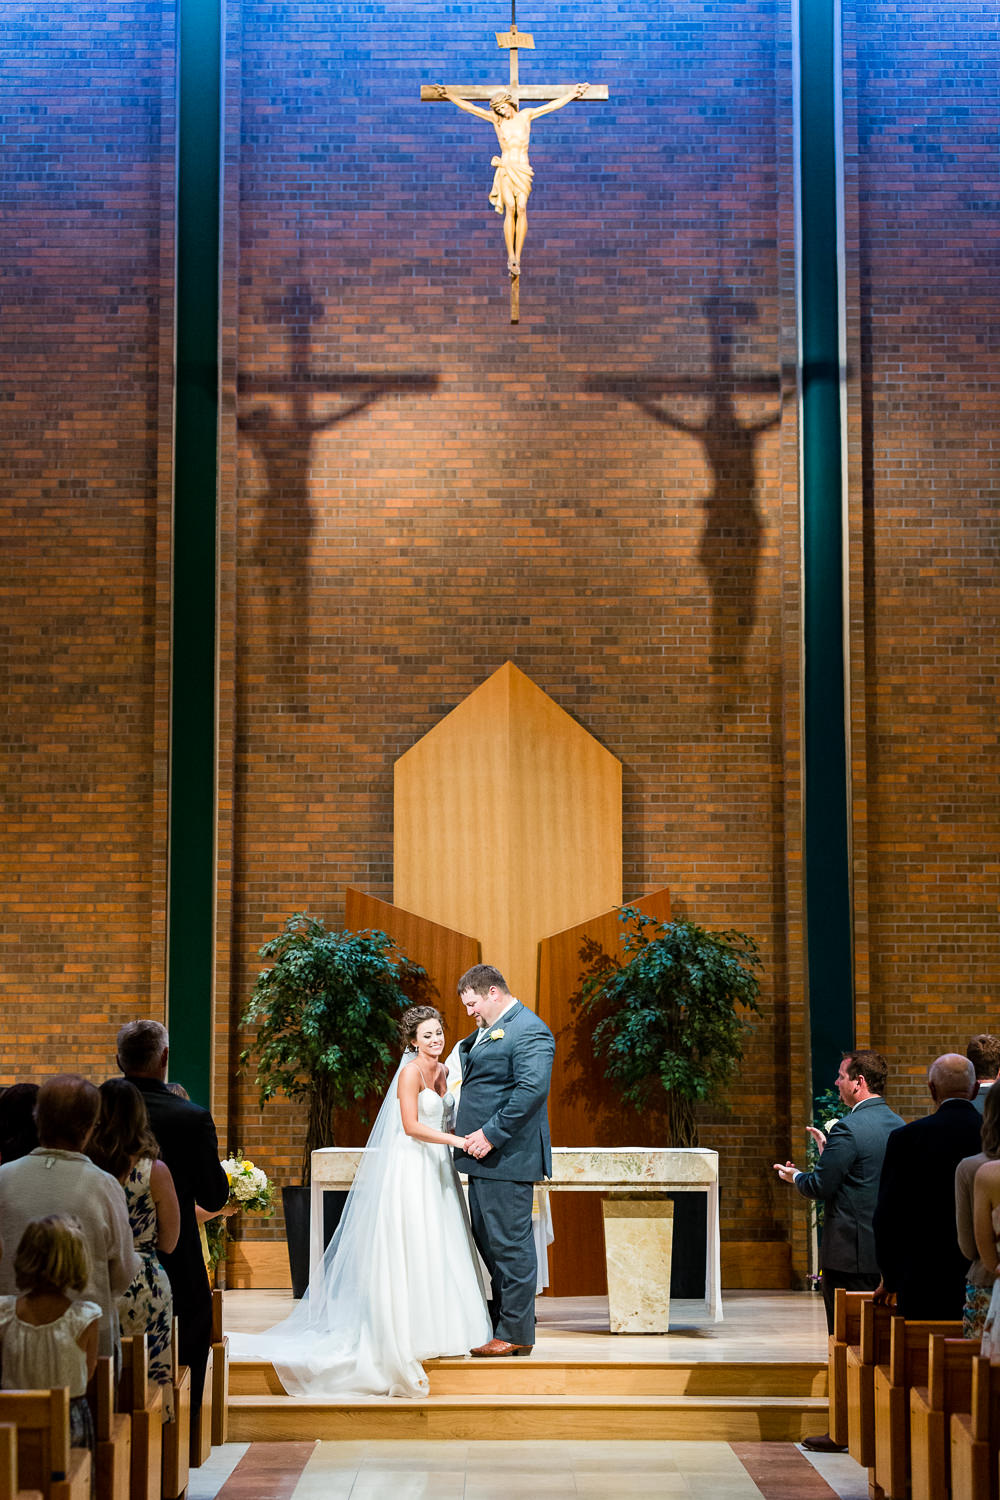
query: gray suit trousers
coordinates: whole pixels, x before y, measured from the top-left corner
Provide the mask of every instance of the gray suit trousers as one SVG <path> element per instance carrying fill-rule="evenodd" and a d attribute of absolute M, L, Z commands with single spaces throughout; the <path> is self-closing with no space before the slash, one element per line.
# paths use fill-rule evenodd
<path fill-rule="evenodd" d="M 532 1230 L 533 1183 L 482 1178 L 470 1175 L 468 1180 L 470 1217 L 474 1237 L 491 1278 L 492 1290 L 489 1311 L 496 1337 L 515 1344 L 533 1345 L 535 1338 L 535 1300 L 537 1276 L 537 1260 Z"/>

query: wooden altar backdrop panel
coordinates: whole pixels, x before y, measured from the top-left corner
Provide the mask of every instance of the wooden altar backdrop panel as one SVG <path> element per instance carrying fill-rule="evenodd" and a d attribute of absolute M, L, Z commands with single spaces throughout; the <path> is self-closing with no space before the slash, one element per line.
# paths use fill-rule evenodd
<path fill-rule="evenodd" d="M 473 1028 L 458 998 L 457 981 L 466 969 L 481 961 L 481 948 L 477 940 L 378 899 L 349 886 L 346 891 L 345 914 L 346 927 L 353 930 L 379 929 L 386 932 L 408 957 L 425 968 L 438 994 L 430 999 L 444 1015 L 447 1051 Z M 355 1144 L 345 1140 L 342 1144 Z"/>
<path fill-rule="evenodd" d="M 561 930 L 621 902 L 621 763 L 514 665 L 508 661 L 395 763 L 394 900 L 399 906 L 449 928 L 477 934 L 485 960 L 501 968 L 515 996 L 535 1008 L 538 943 L 548 933 Z"/>
<path fill-rule="evenodd" d="M 618 907 L 544 939 L 538 946 L 538 1011 L 556 1036 L 556 1062 L 548 1106 L 553 1146 L 660 1146 L 655 1121 L 622 1104 L 616 1091 L 604 1079 L 602 1066 L 590 1049 L 589 1030 L 570 1001 L 579 991 L 584 962 L 579 953 L 587 939 L 598 944 L 609 954 L 621 954 L 622 932 Z M 549 1251 L 550 1294 L 557 1296 L 605 1295 L 607 1290 L 600 1194 L 552 1193 L 551 1200 L 555 1240 Z M 629 903 L 660 922 L 670 921 L 670 891 L 661 888 Z"/>

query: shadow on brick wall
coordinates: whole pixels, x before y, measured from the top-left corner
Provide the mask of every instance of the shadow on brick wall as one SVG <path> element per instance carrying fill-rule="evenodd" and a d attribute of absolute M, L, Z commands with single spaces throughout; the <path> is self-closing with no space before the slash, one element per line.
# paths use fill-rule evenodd
<path fill-rule="evenodd" d="M 711 590 L 712 672 L 740 675 L 757 608 L 757 586 L 763 528 L 758 502 L 757 446 L 759 438 L 781 420 L 780 375 L 740 373 L 733 364 L 739 332 L 757 321 L 757 305 L 719 289 L 701 301 L 709 331 L 710 359 L 706 376 L 604 376 L 587 381 L 586 390 L 619 397 L 635 404 L 658 422 L 699 442 L 711 477 L 711 490 L 702 500 L 705 518 L 698 556 Z M 747 418 L 740 408 L 767 403 L 761 416 Z"/>
<path fill-rule="evenodd" d="M 438 375 L 419 371 L 359 373 L 314 368 L 315 332 L 326 321 L 325 307 L 306 286 L 292 285 L 284 295 L 265 304 L 270 322 L 288 327 L 288 369 L 277 373 L 241 374 L 238 381 L 238 428 L 255 446 L 264 474 L 264 484 L 249 521 L 253 539 L 248 559 L 253 576 L 251 589 L 266 600 L 266 641 L 270 657 L 302 662 L 308 654 L 311 555 L 316 522 L 310 495 L 310 475 L 317 438 L 329 429 L 356 416 L 384 397 L 402 391 L 431 390 L 438 384 Z M 289 711 L 305 711 L 307 688 L 303 671 L 274 675 L 274 683 L 284 682 L 289 701 L 283 706 Z"/>

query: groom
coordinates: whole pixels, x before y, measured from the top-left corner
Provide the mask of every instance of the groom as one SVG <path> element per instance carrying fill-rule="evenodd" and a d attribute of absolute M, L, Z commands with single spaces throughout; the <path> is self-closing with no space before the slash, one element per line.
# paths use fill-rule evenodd
<path fill-rule="evenodd" d="M 533 1184 L 551 1174 L 551 1153 L 546 1105 L 555 1045 L 550 1029 L 509 993 L 505 979 L 496 968 L 481 963 L 468 970 L 457 983 L 461 1001 L 479 1029 L 459 1044 L 462 1078 L 456 1132 L 467 1137 L 466 1150 L 454 1153 L 457 1168 L 468 1175 L 470 1216 L 475 1240 L 492 1280 L 490 1311 L 495 1337 L 471 1353 L 482 1358 L 530 1354 L 534 1341 L 534 1306 L 537 1266 L 532 1230 Z"/>

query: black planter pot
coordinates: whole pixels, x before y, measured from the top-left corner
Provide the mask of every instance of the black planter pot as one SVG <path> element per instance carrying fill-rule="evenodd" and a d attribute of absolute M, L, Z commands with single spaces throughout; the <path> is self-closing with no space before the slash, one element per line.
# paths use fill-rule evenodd
<path fill-rule="evenodd" d="M 702 1299 L 705 1295 L 705 1280 L 707 1225 L 707 1194 L 700 1192 L 685 1192 L 671 1196 L 674 1207 L 673 1234 L 671 1265 L 671 1297 L 681 1299 Z"/>
<path fill-rule="evenodd" d="M 309 1241 L 311 1190 L 307 1187 L 292 1186 L 281 1189 L 291 1276 L 293 1297 L 298 1299 L 304 1295 L 309 1282 Z M 323 1195 L 323 1241 L 325 1250 L 336 1230 L 348 1196 L 348 1192 L 326 1190 Z"/>

